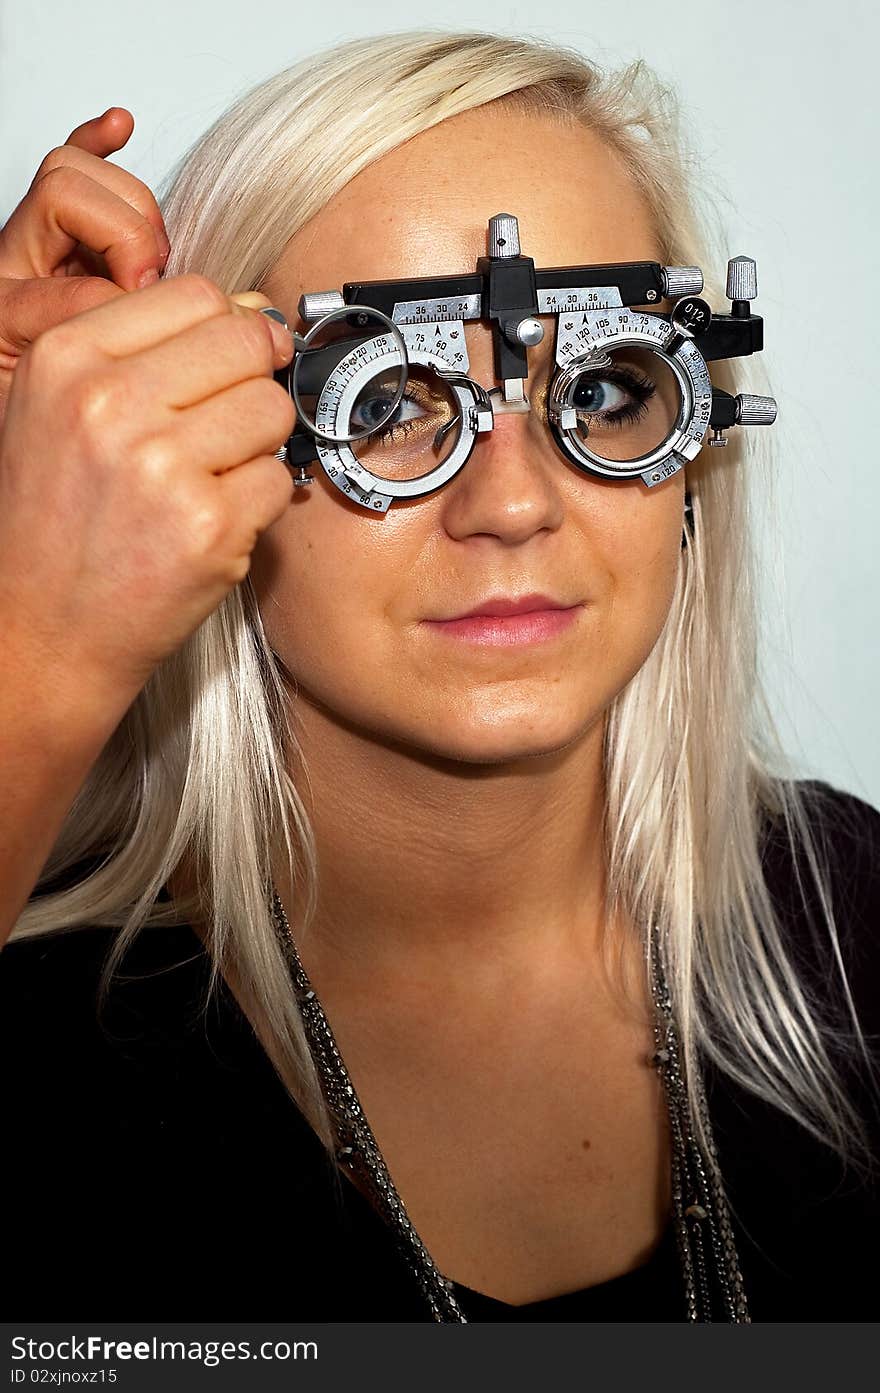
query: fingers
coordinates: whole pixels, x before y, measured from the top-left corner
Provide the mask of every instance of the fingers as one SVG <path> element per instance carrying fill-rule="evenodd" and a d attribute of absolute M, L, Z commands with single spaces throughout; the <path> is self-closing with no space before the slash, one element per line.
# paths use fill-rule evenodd
<path fill-rule="evenodd" d="M 138 354 L 139 387 L 150 397 L 162 396 L 171 408 L 183 409 L 211 397 L 238 382 L 243 382 L 259 373 L 269 376 L 292 357 L 292 337 L 255 310 L 231 307 L 233 323 L 228 315 L 212 316 Z M 186 374 L 180 372 L 181 359 L 186 363 Z"/>
<path fill-rule="evenodd" d="M 137 313 L 132 313 L 135 296 L 121 294 L 97 307 L 78 314 L 74 323 L 60 323 L 43 336 L 45 353 L 71 354 L 83 362 L 91 349 L 97 364 L 103 359 L 120 360 L 139 354 L 139 381 L 148 373 L 165 399 L 169 380 L 175 383 L 184 403 L 210 394 L 217 370 L 210 365 L 211 353 L 202 353 L 203 345 L 216 346 L 217 351 L 250 353 L 250 373 L 277 370 L 292 359 L 292 336 L 267 316 L 232 301 L 212 280 L 193 273 L 163 281 L 137 293 Z M 213 320 L 224 321 L 210 330 L 206 339 L 190 339 L 183 357 L 171 340 Z M 230 318 L 250 326 L 243 334 L 230 333 Z M 164 351 L 151 362 L 149 350 L 162 346 Z M 221 341 L 227 336 L 235 347 L 221 348 Z"/>
<path fill-rule="evenodd" d="M 65 145 L 75 146 L 102 158 L 120 149 L 129 140 L 134 128 L 134 118 L 126 108 L 112 107 L 98 117 L 91 118 L 74 129 L 67 138 Z"/>
<path fill-rule="evenodd" d="M 104 278 L 94 277 L 5 280 L 0 282 L 0 353 L 15 358 L 41 334 L 60 322 L 124 295 L 124 291 Z"/>
<path fill-rule="evenodd" d="M 138 293 L 137 313 L 132 312 L 132 295 L 120 296 L 95 309 L 89 310 L 77 317 L 76 326 L 70 326 L 72 344 L 93 348 L 96 354 L 121 359 L 150 348 L 212 317 L 227 316 L 232 312 L 229 299 L 218 286 L 207 278 L 195 273 L 165 280 Z M 64 344 L 68 326 L 60 324 L 52 332 L 57 344 Z"/>
<path fill-rule="evenodd" d="M 238 292 L 229 297 L 233 313 L 247 317 L 253 309 L 259 311 L 260 316 L 269 326 L 276 350 L 280 351 L 280 358 L 276 355 L 273 371 L 288 364 L 293 357 L 293 336 L 283 312 L 271 304 L 267 297 L 258 292 Z"/>
<path fill-rule="evenodd" d="M 288 467 L 273 457 L 260 456 L 220 475 L 217 482 L 227 513 L 240 520 L 241 534 L 239 543 L 248 570 L 253 549 L 260 534 L 285 514 L 291 504 L 295 489 L 292 476 Z"/>
<path fill-rule="evenodd" d="M 102 157 L 126 142 L 133 126 L 133 118 L 124 108 L 111 108 L 104 116 L 85 123 L 70 134 L 69 142 L 50 151 L 39 166 L 30 188 L 0 233 L 0 274 L 22 277 L 54 274 L 55 268 L 81 244 L 97 256 L 111 248 L 114 254 L 106 259 L 107 269 L 122 289 L 136 289 L 145 270 L 162 271 L 171 250 L 160 209 L 150 189 L 127 171 Z M 82 225 L 85 229 L 81 236 L 76 229 Z"/>
<path fill-rule="evenodd" d="M 178 458 L 188 460 L 201 471 L 222 474 L 258 453 L 272 456 L 286 442 L 293 428 L 295 414 L 292 402 L 284 389 L 267 377 L 253 377 L 220 392 L 210 399 L 178 413 L 173 421 L 173 448 Z"/>
<path fill-rule="evenodd" d="M 113 281 L 126 291 L 139 288 L 146 272 L 158 280 L 159 268 L 164 262 L 153 226 L 137 208 L 110 188 L 74 166 L 57 164 L 43 173 L 13 213 L 2 234 L 2 272 L 9 277 L 47 277 L 80 243 L 104 257 Z M 77 153 L 77 158 L 88 158 L 105 169 L 101 162 Z"/>
<path fill-rule="evenodd" d="M 269 324 L 277 347 L 282 349 L 282 357 L 277 366 L 283 366 L 290 362 L 292 355 L 293 336 L 283 312 L 273 305 L 267 297 L 258 291 L 236 292 L 230 298 L 233 303 L 233 311 L 237 313 L 247 313 L 250 308 L 257 310 L 264 316 Z M 239 307 L 241 306 L 249 307 L 243 311 Z"/>
<path fill-rule="evenodd" d="M 163 218 L 156 199 L 149 187 L 126 170 L 107 160 L 106 156 L 122 148 L 131 136 L 135 124 L 132 114 L 123 107 L 111 107 L 101 116 L 86 122 L 71 132 L 64 146 L 50 153 L 42 163 L 51 169 L 60 159 L 67 163 L 76 159 L 73 150 L 82 150 L 88 157 L 97 157 L 98 164 L 80 165 L 84 172 L 106 185 L 140 212 L 155 229 L 159 250 L 167 262 L 170 246 Z"/>
<path fill-rule="evenodd" d="M 259 292 L 255 291 L 248 291 L 244 292 L 237 292 L 229 297 L 236 303 L 243 306 L 259 310 L 265 308 L 272 308 L 271 302 L 266 296 Z"/>

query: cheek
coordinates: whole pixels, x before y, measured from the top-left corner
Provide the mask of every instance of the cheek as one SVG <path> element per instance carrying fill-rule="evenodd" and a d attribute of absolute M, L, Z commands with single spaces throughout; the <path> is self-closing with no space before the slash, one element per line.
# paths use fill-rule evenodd
<path fill-rule="evenodd" d="M 358 517 L 337 503 L 316 495 L 303 501 L 301 517 L 296 504 L 261 536 L 254 550 L 250 574 L 268 641 L 293 676 L 308 691 L 337 707 L 346 690 L 358 688 L 358 674 L 368 671 L 382 673 L 388 666 L 394 630 L 388 619 L 395 606 L 395 576 L 407 574 L 388 535 L 379 533 L 371 516 Z"/>
<path fill-rule="evenodd" d="M 670 611 L 681 561 L 681 519 L 683 484 L 670 491 L 668 499 L 632 497 L 609 517 L 600 537 L 595 539 L 598 574 L 602 577 L 602 593 L 599 600 L 604 649 L 609 655 L 609 676 L 615 679 L 618 690 L 632 678 L 646 660 L 659 637 Z"/>
<path fill-rule="evenodd" d="M 661 633 L 674 593 L 680 553 L 683 482 L 672 480 L 649 493 L 642 484 L 597 486 L 586 505 L 582 486 L 553 539 L 557 579 L 590 600 L 573 645 L 542 654 L 526 653 L 516 661 L 432 646 L 418 631 L 417 619 L 438 609 L 437 578 L 451 576 L 456 558 L 436 545 L 442 529 L 426 512 L 419 527 L 406 508 L 381 520 L 356 515 L 333 499 L 309 498 L 301 513 L 297 504 L 258 540 L 250 572 L 268 640 L 306 697 L 356 725 L 450 757 L 479 760 L 558 749 L 591 725 L 643 665 Z"/>

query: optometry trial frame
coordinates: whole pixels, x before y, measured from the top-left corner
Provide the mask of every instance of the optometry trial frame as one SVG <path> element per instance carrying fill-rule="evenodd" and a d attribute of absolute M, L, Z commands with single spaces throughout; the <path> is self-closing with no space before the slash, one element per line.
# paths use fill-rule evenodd
<path fill-rule="evenodd" d="M 524 389 L 529 376 L 528 351 L 544 341 L 545 329 L 538 315 L 555 319 L 554 364 L 542 408 L 553 439 L 563 457 L 586 475 L 611 480 L 640 478 L 648 488 L 663 482 L 698 455 L 711 428 L 710 446 L 726 446 L 725 431 L 735 426 L 772 424 L 778 411 L 774 398 L 744 394 L 733 396 L 711 384 L 707 362 L 752 354 L 763 348 L 763 319 L 750 311 L 758 290 L 756 261 L 741 255 L 728 261 L 726 294 L 732 305 L 730 314 L 715 313 L 701 296 L 703 276 L 699 267 L 667 267 L 651 261 L 536 269 L 533 259 L 521 253 L 517 217 L 502 213 L 488 220 L 488 255 L 478 259 L 473 274 L 346 283 L 340 291 L 303 294 L 298 315 L 311 328 L 295 336 L 292 364 L 275 374 L 298 407 L 295 431 L 277 454 L 292 467 L 295 485 L 311 485 L 310 464 L 317 459 L 331 483 L 357 505 L 383 514 L 395 500 L 417 498 L 441 488 L 465 466 L 479 435 L 493 430 L 496 415 L 533 409 Z M 492 325 L 495 386 L 487 389 L 470 377 L 465 325 L 472 320 Z M 643 308 L 664 298 L 676 301 L 668 314 Z"/>

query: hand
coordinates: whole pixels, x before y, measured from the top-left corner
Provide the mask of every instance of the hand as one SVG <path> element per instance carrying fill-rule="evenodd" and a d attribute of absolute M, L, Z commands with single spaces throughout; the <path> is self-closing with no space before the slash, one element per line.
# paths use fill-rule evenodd
<path fill-rule="evenodd" d="M 28 191 L 0 232 L 0 423 L 1 427 L 15 369 L 23 352 L 45 329 L 138 287 L 146 273 L 161 274 L 170 250 L 161 213 L 152 192 L 137 178 L 104 158 L 126 144 L 134 128 L 134 118 L 125 108 L 115 107 L 76 128 L 64 144 L 51 151 L 41 164 Z"/>
<path fill-rule="evenodd" d="M 246 293 L 240 306 L 204 276 L 182 275 L 100 305 L 44 332 L 22 356 L 13 381 L 0 448 L 0 618 L 38 678 L 70 694 L 70 703 L 103 701 L 123 713 L 158 663 L 175 651 L 246 575 L 257 538 L 290 504 L 294 488 L 288 467 L 273 456 L 294 427 L 295 412 L 287 392 L 271 376 L 292 357 L 292 335 L 250 306 L 266 297 Z"/>

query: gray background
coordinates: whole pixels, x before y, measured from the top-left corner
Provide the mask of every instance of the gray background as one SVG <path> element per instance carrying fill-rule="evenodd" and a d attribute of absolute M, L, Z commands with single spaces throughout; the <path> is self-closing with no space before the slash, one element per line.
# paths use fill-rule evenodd
<path fill-rule="evenodd" d="M 3 221 L 24 193 L 42 157 L 80 122 L 116 104 L 131 109 L 137 123 L 132 139 L 114 158 L 153 188 L 188 145 L 241 91 L 312 50 L 359 35 L 418 26 L 488 29 L 550 38 L 575 47 L 606 67 L 642 56 L 679 91 L 686 119 L 723 192 L 729 253 L 755 256 L 759 270 L 758 312 L 766 318 L 767 366 L 781 410 L 776 432 L 778 475 L 772 515 L 762 534 L 763 665 L 772 708 L 795 772 L 825 779 L 880 806 L 880 751 L 875 733 L 880 702 L 877 612 L 880 566 L 876 536 L 880 496 L 872 415 L 879 385 L 876 341 L 861 302 L 872 290 L 878 217 L 876 60 L 880 9 L 866 0 L 739 0 L 729 4 L 714 0 L 556 0 L 556 4 L 453 0 L 421 10 L 409 0 L 339 0 L 332 6 L 260 0 L 232 4 L 217 0 L 155 0 L 148 6 L 104 0 L 0 2 L 0 217 Z"/>

